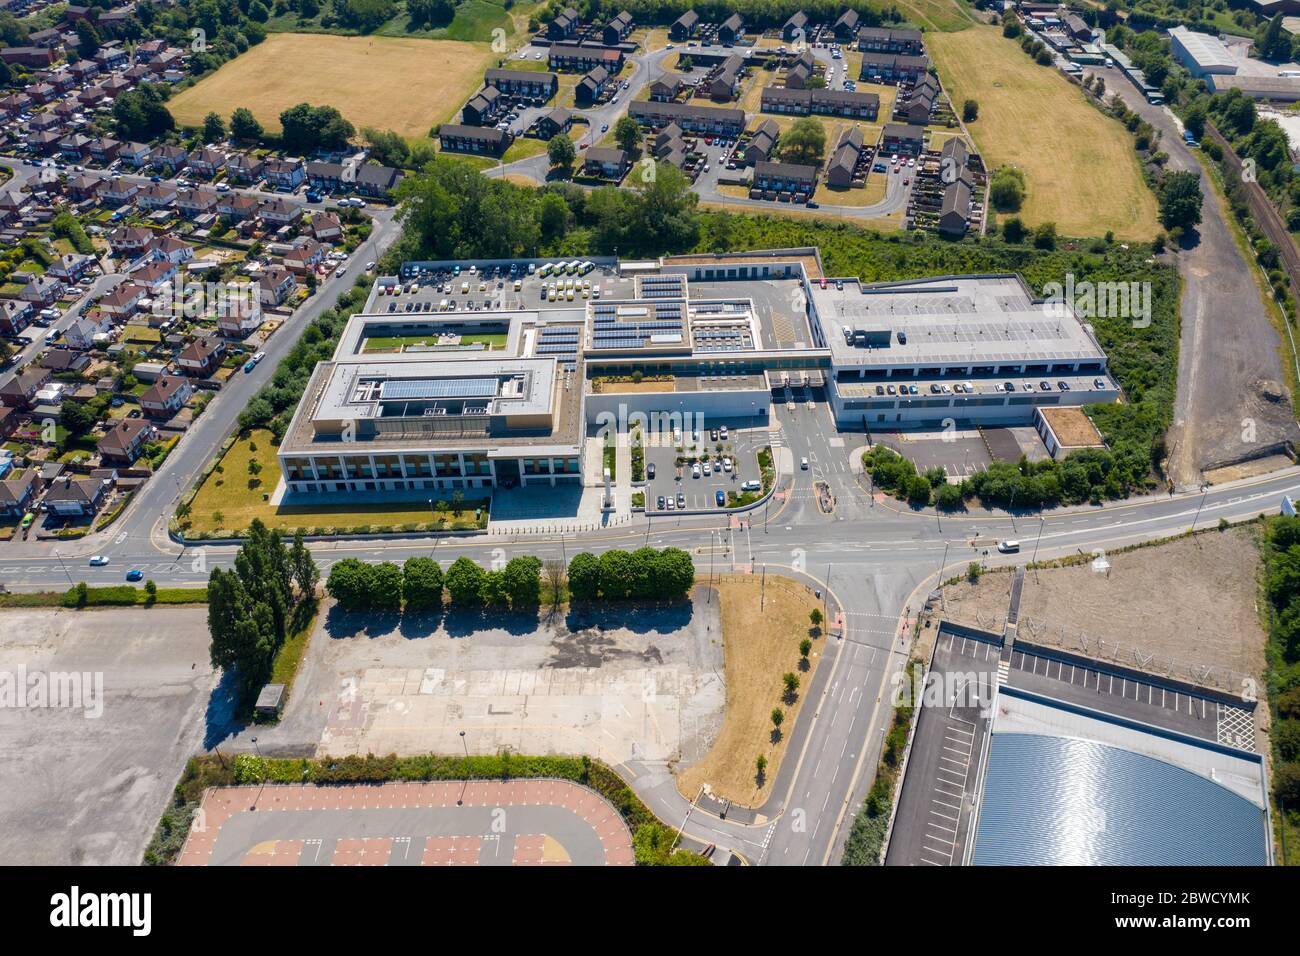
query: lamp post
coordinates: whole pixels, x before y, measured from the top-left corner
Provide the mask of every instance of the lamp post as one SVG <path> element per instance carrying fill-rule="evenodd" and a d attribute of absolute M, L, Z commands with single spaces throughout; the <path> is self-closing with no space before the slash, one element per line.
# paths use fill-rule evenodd
<path fill-rule="evenodd" d="M 1037 554 L 1045 522 L 1045 516 L 1040 515 L 1040 526 L 1036 540 L 1033 556 L 1031 559 L 1031 563 L 1035 564 L 1035 578 L 1038 579 L 1038 569 L 1036 565 Z"/>
<path fill-rule="evenodd" d="M 464 730 L 458 731 L 463 746 L 465 757 L 465 775 L 462 782 L 462 791 L 460 796 L 457 801 L 457 806 L 463 806 L 463 799 L 468 782 L 469 762 L 469 755 L 466 740 L 466 734 Z"/>

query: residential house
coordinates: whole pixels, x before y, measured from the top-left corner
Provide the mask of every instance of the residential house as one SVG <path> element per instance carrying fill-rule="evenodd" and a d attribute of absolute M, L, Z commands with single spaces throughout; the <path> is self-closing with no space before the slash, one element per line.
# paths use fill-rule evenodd
<path fill-rule="evenodd" d="M 675 103 L 635 101 L 629 104 L 628 115 L 643 125 L 659 127 L 675 122 L 685 131 L 707 135 L 720 134 L 737 137 L 745 127 L 746 117 L 744 110 L 732 108 L 718 108 Z"/>
<path fill-rule="evenodd" d="M 607 23 L 602 32 L 602 42 L 608 46 L 614 46 L 624 41 L 634 28 L 634 19 L 628 11 L 624 10 L 614 17 Z"/>
<path fill-rule="evenodd" d="M 36 394 L 51 381 L 52 376 L 49 370 L 30 366 L 11 375 L 0 384 L 0 403 L 13 408 L 26 408 L 34 402 Z"/>
<path fill-rule="evenodd" d="M 788 42 L 805 39 L 809 22 L 809 17 L 804 11 L 798 10 L 789 17 L 782 28 L 782 39 Z"/>
<path fill-rule="evenodd" d="M 97 443 L 97 449 L 103 463 L 117 465 L 129 465 L 135 462 L 144 446 L 154 435 L 154 425 L 140 419 L 123 418 L 113 423 Z"/>
<path fill-rule="evenodd" d="M 95 88 L 103 99 L 114 100 L 122 93 L 132 88 L 133 82 L 121 76 L 111 76 L 106 79 Z"/>
<path fill-rule="evenodd" d="M 47 104 L 57 96 L 57 92 L 53 86 L 47 83 L 39 83 L 28 86 L 26 90 L 27 95 L 36 103 L 42 105 Z"/>
<path fill-rule="evenodd" d="M 39 362 L 40 367 L 47 369 L 54 373 L 80 373 L 90 366 L 91 360 L 90 356 L 84 351 L 79 351 L 68 348 L 51 348 L 42 352 Z"/>
<path fill-rule="evenodd" d="M 728 100 L 734 98 L 737 93 L 744 64 L 744 58 L 733 54 L 725 59 L 712 74 L 705 84 L 708 93 L 713 100 Z"/>
<path fill-rule="evenodd" d="M 136 199 L 137 206 L 145 210 L 154 210 L 163 209 L 173 204 L 177 195 L 177 189 L 166 183 L 152 183 L 142 189 Z"/>
<path fill-rule="evenodd" d="M 276 189 L 294 190 L 306 180 L 306 169 L 304 161 L 298 158 L 268 158 L 264 163 L 263 174 L 269 187 Z"/>
<path fill-rule="evenodd" d="M 135 142 L 128 142 L 121 146 L 118 157 L 127 165 L 137 169 L 142 168 L 149 163 L 152 152 L 152 148 L 148 145 Z"/>
<path fill-rule="evenodd" d="M 130 60 L 127 51 L 119 46 L 107 46 L 101 48 L 96 54 L 94 58 L 97 64 L 105 71 L 113 71 L 125 67 Z"/>
<path fill-rule="evenodd" d="M 43 275 L 31 278 L 20 292 L 20 298 L 31 303 L 38 308 L 46 308 L 52 305 L 62 294 L 64 290 L 64 283 L 52 277 Z"/>
<path fill-rule="evenodd" d="M 685 11 L 669 28 L 669 36 L 671 40 L 679 42 L 688 40 L 694 35 L 699 25 L 700 17 L 693 9 Z"/>
<path fill-rule="evenodd" d="M 104 180 L 98 176 L 82 173 L 77 175 L 67 183 L 67 190 L 72 199 L 79 202 L 95 198 L 100 194 L 104 184 Z"/>
<path fill-rule="evenodd" d="M 860 17 L 857 11 L 851 8 L 845 10 L 835 22 L 832 28 L 836 38 L 842 41 L 851 40 L 856 36 L 859 29 Z"/>
<path fill-rule="evenodd" d="M 92 138 L 87 147 L 90 159 L 95 163 L 101 165 L 109 165 L 117 158 L 122 144 L 116 140 L 108 137 Z"/>
<path fill-rule="evenodd" d="M 150 161 L 153 166 L 166 175 L 174 175 L 186 166 L 188 162 L 188 153 L 180 147 L 172 144 L 161 144 L 151 154 Z"/>
<path fill-rule="evenodd" d="M 928 72 L 929 60 L 926 56 L 884 54 L 878 53 L 864 53 L 862 60 L 859 79 L 893 83 L 902 82 L 916 83 Z"/>
<path fill-rule="evenodd" d="M 306 173 L 308 185 L 313 189 L 325 192 L 332 192 L 343 187 L 345 170 L 343 164 L 335 162 L 311 161 L 306 163 Z"/>
<path fill-rule="evenodd" d="M 513 139 L 508 131 L 484 127 L 474 127 L 456 124 L 443 124 L 439 130 L 440 148 L 444 151 L 465 152 L 498 156 L 505 152 Z"/>
<path fill-rule="evenodd" d="M 64 334 L 64 340 L 70 349 L 84 351 L 93 348 L 96 343 L 96 336 L 106 336 L 113 330 L 112 318 L 101 309 L 91 309 L 83 312 L 67 329 Z"/>
<path fill-rule="evenodd" d="M 178 265 L 191 261 L 194 256 L 194 246 L 174 235 L 168 234 L 158 235 L 149 243 L 147 251 L 153 257 L 161 261 L 165 261 Z"/>
<path fill-rule="evenodd" d="M 262 273 L 258 280 L 260 303 L 266 307 L 275 307 L 280 305 L 293 293 L 297 286 L 296 278 L 289 269 L 274 264 Z"/>
<path fill-rule="evenodd" d="M 780 134 L 779 124 L 775 120 L 767 119 L 761 121 L 752 134 L 744 149 L 744 160 L 746 165 L 754 166 L 757 162 L 770 160 L 776 147 Z"/>
<path fill-rule="evenodd" d="M 550 99 L 558 90 L 558 76 L 551 72 L 537 72 L 499 68 L 490 68 L 485 71 L 485 85 L 492 86 L 504 94 L 531 98 Z"/>
<path fill-rule="evenodd" d="M 273 199 L 262 203 L 258 209 L 258 217 L 266 224 L 275 228 L 286 225 L 290 225 L 300 220 L 302 216 L 302 208 L 299 204 L 281 199 Z"/>
<path fill-rule="evenodd" d="M 387 197 L 403 178 L 402 173 L 395 168 L 373 163 L 364 163 L 356 169 L 355 189 L 359 193 L 366 196 L 377 198 Z"/>
<path fill-rule="evenodd" d="M 263 322 L 262 304 L 259 298 L 254 300 L 250 309 L 240 306 L 219 310 L 217 317 L 217 323 L 218 331 L 224 336 L 235 338 L 241 338 L 256 330 Z"/>
<path fill-rule="evenodd" d="M 503 97 L 494 86 L 485 86 L 466 102 L 462 110 L 462 122 L 467 125 L 474 126 L 492 125 L 499 113 Z"/>
<path fill-rule="evenodd" d="M 571 7 L 563 10 L 552 20 L 547 29 L 547 38 L 554 40 L 562 40 L 573 36 L 579 28 L 581 23 L 578 13 Z"/>
<path fill-rule="evenodd" d="M 879 108 L 879 96 L 873 93 L 826 89 L 792 89 L 769 86 L 762 90 L 760 98 L 760 108 L 763 112 L 801 115 L 822 114 L 874 120 L 877 116 Z"/>
<path fill-rule="evenodd" d="M 141 303 L 147 296 L 147 289 L 131 281 L 125 281 L 120 283 L 101 298 L 98 303 L 98 309 L 108 316 L 120 319 L 124 319 L 134 314 L 140 307 Z"/>
<path fill-rule="evenodd" d="M 623 178 L 630 164 L 629 156 L 623 149 L 594 147 L 584 152 L 583 174 L 617 182 Z"/>
<path fill-rule="evenodd" d="M 960 236 L 966 232 L 969 225 L 972 206 L 972 189 L 966 181 L 959 179 L 957 181 L 947 184 L 944 189 L 937 225 L 938 230 L 945 235 Z"/>
<path fill-rule="evenodd" d="M 114 230 L 109 234 L 108 241 L 113 254 L 119 257 L 134 258 L 144 252 L 151 242 L 156 234 L 151 230 L 140 227 L 123 226 Z"/>
<path fill-rule="evenodd" d="M 567 132 L 573 123 L 573 115 L 569 110 L 562 108 L 557 108 L 542 116 L 537 122 L 536 128 L 538 137 L 544 140 L 549 140 L 553 137 Z"/>
<path fill-rule="evenodd" d="M 612 74 L 616 74 L 622 69 L 624 62 L 624 53 L 621 49 L 569 44 L 555 44 L 550 47 L 548 61 L 551 68 L 555 70 L 586 72 L 598 66 L 603 66 Z"/>
<path fill-rule="evenodd" d="M 211 213 L 215 213 L 218 202 L 218 195 L 215 191 L 208 189 L 185 189 L 176 194 L 176 206 L 181 215 L 192 218 Z"/>
<path fill-rule="evenodd" d="M 252 197 L 233 192 L 221 194 L 216 209 L 218 214 L 234 222 L 241 222 L 255 217 L 257 213 L 259 204 L 257 200 Z"/>
<path fill-rule="evenodd" d="M 49 512 L 61 518 L 82 518 L 94 515 L 99 509 L 109 491 L 110 483 L 97 478 L 75 476 L 68 472 L 56 479 L 45 492 L 44 502 Z"/>
<path fill-rule="evenodd" d="M 888 123 L 884 126 L 881 143 L 881 152 L 891 153 L 896 152 L 915 155 L 919 155 L 924 147 L 924 127 L 911 124 Z"/>
<path fill-rule="evenodd" d="M 810 165 L 794 164 L 760 161 L 754 166 L 753 188 L 764 191 L 801 193 L 809 196 L 816 190 L 817 168 Z"/>
<path fill-rule="evenodd" d="M 68 67 L 78 85 L 86 86 L 102 72 L 99 65 L 92 60 L 82 59 Z"/>
<path fill-rule="evenodd" d="M 132 272 L 130 281 L 134 283 L 145 287 L 150 295 L 155 295 L 178 275 L 179 271 L 177 264 L 164 259 L 151 259 L 143 265 Z"/>
<path fill-rule="evenodd" d="M 858 49 L 865 53 L 869 53 L 917 56 L 925 53 L 921 31 L 908 28 L 887 28 L 861 27 L 856 35 Z"/>
<path fill-rule="evenodd" d="M 262 177 L 264 162 L 259 158 L 248 154 L 238 153 L 228 158 L 226 166 L 229 177 L 237 183 L 246 184 L 254 183 Z"/>
<path fill-rule="evenodd" d="M 174 375 L 163 375 L 139 396 L 139 403 L 145 415 L 158 419 L 167 419 L 172 417 L 183 408 L 193 394 L 193 389 L 189 379 Z"/>
<path fill-rule="evenodd" d="M 53 262 L 47 270 L 47 274 L 68 284 L 74 284 L 84 277 L 96 263 L 96 257 L 74 253 L 67 253 L 59 256 L 57 260 Z"/>
<path fill-rule="evenodd" d="M 197 377 L 208 377 L 216 370 L 220 363 L 225 350 L 224 342 L 216 338 L 197 338 L 186 346 L 180 353 L 177 360 L 178 365 L 185 374 Z"/>
<path fill-rule="evenodd" d="M 18 46 L 0 49 L 0 62 L 10 65 L 16 65 L 31 68 L 49 67 L 59 60 L 59 52 L 53 49 L 34 46 Z"/>
<path fill-rule="evenodd" d="M 36 310 L 31 302 L 14 299 L 1 299 L 0 304 L 0 334 L 11 337 L 19 335 L 29 325 Z"/>
<path fill-rule="evenodd" d="M 225 165 L 226 159 L 222 153 L 209 147 L 193 151 L 188 158 L 188 165 L 192 174 L 202 178 L 213 178 Z"/>
<path fill-rule="evenodd" d="M 856 127 L 850 127 L 843 132 L 827 164 L 826 179 L 828 185 L 838 188 L 847 188 L 853 185 L 853 180 L 862 154 L 864 139 L 861 129 Z"/>
<path fill-rule="evenodd" d="M 742 40 L 745 31 L 743 18 L 739 12 L 734 12 L 718 27 L 717 37 L 722 46 L 731 46 Z"/>
<path fill-rule="evenodd" d="M 340 240 L 344 234 L 342 223 L 336 215 L 326 212 L 319 212 L 312 217 L 310 225 L 314 238 L 322 242 L 332 242 Z"/>
<path fill-rule="evenodd" d="M 787 70 L 785 80 L 785 87 L 789 89 L 807 89 L 814 74 L 817 61 L 810 51 L 805 50 L 793 61 Z"/>
<path fill-rule="evenodd" d="M 609 78 L 609 71 L 604 66 L 597 66 L 586 74 L 578 83 L 575 89 L 575 98 L 578 103 L 589 105 L 594 104 L 603 91 Z"/>
<path fill-rule="evenodd" d="M 20 519 L 33 504 L 36 496 L 39 473 L 35 468 L 27 467 L 18 478 L 9 477 L 0 481 L 0 515 L 10 519 Z"/>
<path fill-rule="evenodd" d="M 677 74 L 665 74 L 651 82 L 649 89 L 649 99 L 654 102 L 673 102 L 683 87 L 683 78 Z"/>
<path fill-rule="evenodd" d="M 285 266 L 294 273 L 304 275 L 312 271 L 324 258 L 325 249 L 322 244 L 313 239 L 306 239 L 297 245 L 283 256 Z"/>
<path fill-rule="evenodd" d="M 927 74 L 906 96 L 900 98 L 895 107 L 895 118 L 910 124 L 919 125 L 928 125 L 939 99 L 939 87 L 937 81 Z"/>

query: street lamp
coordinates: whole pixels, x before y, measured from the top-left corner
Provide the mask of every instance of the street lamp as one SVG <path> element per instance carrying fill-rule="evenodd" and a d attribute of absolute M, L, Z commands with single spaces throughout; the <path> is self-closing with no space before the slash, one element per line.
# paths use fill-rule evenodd
<path fill-rule="evenodd" d="M 1040 526 L 1036 540 L 1034 551 L 1030 562 L 1035 565 L 1035 578 L 1038 579 L 1038 569 L 1036 565 L 1037 554 L 1045 522 L 1045 516 L 1040 514 Z"/>
<path fill-rule="evenodd" d="M 467 747 L 465 730 L 461 730 L 459 733 L 465 753 L 465 775 L 462 784 L 462 791 L 460 796 L 457 801 L 457 806 L 463 806 L 463 799 L 468 782 L 469 766 L 469 756 Z"/>

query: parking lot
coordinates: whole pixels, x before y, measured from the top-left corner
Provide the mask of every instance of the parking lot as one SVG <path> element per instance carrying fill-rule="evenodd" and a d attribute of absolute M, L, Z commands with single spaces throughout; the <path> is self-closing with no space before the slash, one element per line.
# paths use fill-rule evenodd
<path fill-rule="evenodd" d="M 646 448 L 646 507 L 648 512 L 659 513 L 682 510 L 701 511 L 720 509 L 716 496 L 721 492 L 724 502 L 729 491 L 739 495 L 746 481 L 762 481 L 756 453 L 770 441 L 767 429 L 750 427 L 733 430 L 728 426 L 727 438 L 722 439 L 722 422 L 715 427 L 711 424 L 699 433 L 698 440 L 690 433 L 682 435 L 682 457 L 687 459 L 687 464 L 677 465 L 678 451 L 670 435 L 660 444 L 649 441 Z M 719 459 L 728 459 L 732 465 L 728 470 Z M 699 463 L 698 475 L 692 462 Z M 664 501 L 662 508 L 658 501 L 662 497 Z M 652 465 L 655 477 L 650 477 Z"/>

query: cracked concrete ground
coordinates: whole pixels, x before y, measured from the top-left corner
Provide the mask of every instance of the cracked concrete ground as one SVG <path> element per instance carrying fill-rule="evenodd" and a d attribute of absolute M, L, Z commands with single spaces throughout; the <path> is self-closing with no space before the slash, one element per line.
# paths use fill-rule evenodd
<path fill-rule="evenodd" d="M 580 609 L 550 620 L 547 615 L 455 612 L 433 620 L 344 613 L 333 607 L 318 623 L 289 704 L 279 726 L 258 729 L 262 753 L 312 752 L 335 755 L 353 753 L 495 753 L 503 749 L 532 754 L 589 754 L 611 763 L 632 759 L 681 761 L 688 765 L 701 758 L 720 729 L 725 701 L 721 635 L 716 603 L 707 604 L 702 593 L 695 603 L 604 612 L 600 608 Z"/>

